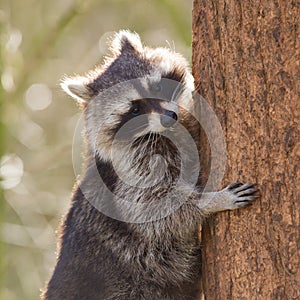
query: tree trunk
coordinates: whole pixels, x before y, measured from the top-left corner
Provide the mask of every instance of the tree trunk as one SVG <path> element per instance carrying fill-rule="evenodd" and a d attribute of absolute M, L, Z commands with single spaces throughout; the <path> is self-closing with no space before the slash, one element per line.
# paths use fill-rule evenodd
<path fill-rule="evenodd" d="M 224 132 L 227 146 L 227 166 L 223 184 L 235 181 L 256 182 L 263 196 L 250 207 L 236 211 L 220 213 L 212 218 L 202 231 L 203 255 L 203 284 L 205 299 L 248 299 L 300 299 L 300 142 L 300 1 L 273 1 L 195 0 L 193 15 L 193 72 L 197 90 L 209 103 L 219 118 Z M 200 149 L 202 160 L 207 158 L 207 144 Z"/>

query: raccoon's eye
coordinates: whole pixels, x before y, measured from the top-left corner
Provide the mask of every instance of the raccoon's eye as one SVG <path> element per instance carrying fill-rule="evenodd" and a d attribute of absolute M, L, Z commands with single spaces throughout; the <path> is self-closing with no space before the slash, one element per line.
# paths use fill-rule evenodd
<path fill-rule="evenodd" d="M 140 113 L 140 109 L 139 105 L 135 104 L 131 107 L 130 112 L 131 114 L 135 116 L 139 115 Z"/>

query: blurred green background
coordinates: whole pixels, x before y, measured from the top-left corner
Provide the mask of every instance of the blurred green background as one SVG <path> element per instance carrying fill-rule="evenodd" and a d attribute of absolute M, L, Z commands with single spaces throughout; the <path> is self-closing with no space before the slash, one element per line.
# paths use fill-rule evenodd
<path fill-rule="evenodd" d="M 40 290 L 48 279 L 55 264 L 56 233 L 61 217 L 67 210 L 75 177 L 72 164 L 72 142 L 74 130 L 80 114 L 75 104 L 59 87 L 60 79 L 66 74 L 83 73 L 102 61 L 102 57 L 107 51 L 107 38 L 120 29 L 128 29 L 138 32 L 146 45 L 172 47 L 190 60 L 191 54 L 191 28 L 192 0 L 155 0 L 151 1 L 93 0 L 0 0 L 0 67 L 1 75 L 0 98 L 0 216 L 1 235 L 0 256 L 0 299 L 9 300 L 26 300 L 39 299 Z"/>

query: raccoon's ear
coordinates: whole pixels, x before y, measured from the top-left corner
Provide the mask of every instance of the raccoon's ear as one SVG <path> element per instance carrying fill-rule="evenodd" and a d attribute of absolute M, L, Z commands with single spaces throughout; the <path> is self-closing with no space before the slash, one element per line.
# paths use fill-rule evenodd
<path fill-rule="evenodd" d="M 78 103 L 83 105 L 87 103 L 93 96 L 92 92 L 88 87 L 89 80 L 85 77 L 67 77 L 62 80 L 61 85 L 62 89 L 68 94 L 75 99 Z"/>
<path fill-rule="evenodd" d="M 141 52 L 143 48 L 139 35 L 136 33 L 131 32 L 126 30 L 122 30 L 117 33 L 116 34 L 112 42 L 111 47 L 112 51 L 117 54 L 121 54 L 120 53 L 133 51 L 137 52 Z"/>

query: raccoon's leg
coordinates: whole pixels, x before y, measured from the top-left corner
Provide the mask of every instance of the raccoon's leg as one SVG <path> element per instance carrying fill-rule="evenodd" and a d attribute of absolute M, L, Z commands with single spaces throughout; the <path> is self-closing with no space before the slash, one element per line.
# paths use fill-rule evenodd
<path fill-rule="evenodd" d="M 251 205 L 253 200 L 257 199 L 260 195 L 255 194 L 258 190 L 254 186 L 254 184 L 250 183 L 244 183 L 246 184 L 238 183 L 233 183 L 228 186 L 220 191 L 216 192 L 202 193 L 200 200 L 197 201 L 197 206 L 204 212 L 208 214 L 226 210 L 232 210 L 244 207 Z"/>

